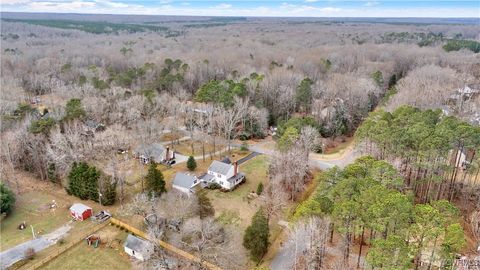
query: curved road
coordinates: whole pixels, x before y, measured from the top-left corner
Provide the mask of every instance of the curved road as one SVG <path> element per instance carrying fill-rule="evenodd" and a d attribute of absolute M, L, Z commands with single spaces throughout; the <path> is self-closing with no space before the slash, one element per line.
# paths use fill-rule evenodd
<path fill-rule="evenodd" d="M 355 161 L 361 154 L 359 150 L 352 145 L 350 145 L 339 153 L 328 155 L 324 155 L 311 153 L 309 157 L 309 163 L 311 167 L 324 170 L 337 166 L 342 168 Z M 306 245 L 297 246 L 286 243 L 277 253 L 270 264 L 270 269 L 275 270 L 288 270 L 292 269 L 295 258 L 295 248 L 297 252 L 301 252 L 307 248 Z M 268 155 L 274 155 L 274 145 L 273 141 L 265 141 L 250 146 L 249 150 Z M 340 252 L 333 247 L 328 247 L 327 252 L 331 254 L 339 253 Z"/>

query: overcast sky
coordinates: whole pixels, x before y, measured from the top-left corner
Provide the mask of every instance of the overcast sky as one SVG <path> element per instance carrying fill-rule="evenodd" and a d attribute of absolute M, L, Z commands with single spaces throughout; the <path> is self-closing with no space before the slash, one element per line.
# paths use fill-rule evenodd
<path fill-rule="evenodd" d="M 210 1 L 190 0 L 175 1 L 171 0 L 162 0 L 158 1 L 148 0 L 139 1 L 129 0 L 76 0 L 72 1 L 58 0 L 1 0 L 1 11 L 34 12 L 85 13 L 118 14 L 180 15 L 234 16 L 270 16 L 293 17 L 469 17 L 480 18 L 480 0 L 458 1 L 431 0 L 427 1 L 363 0 L 350 1 L 334 0 L 293 0 L 287 1 L 265 0 L 239 0 L 235 1 L 217 0 Z"/>

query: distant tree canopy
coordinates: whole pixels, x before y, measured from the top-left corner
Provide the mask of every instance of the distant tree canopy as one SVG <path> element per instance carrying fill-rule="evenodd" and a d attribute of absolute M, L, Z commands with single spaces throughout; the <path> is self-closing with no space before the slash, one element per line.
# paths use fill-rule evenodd
<path fill-rule="evenodd" d="M 9 214 L 12 210 L 15 204 L 15 197 L 12 191 L 2 182 L 0 182 L 0 214 Z"/>
<path fill-rule="evenodd" d="M 287 130 L 288 128 L 292 128 L 296 129 L 296 130 L 299 134 L 303 127 L 307 126 L 311 126 L 318 130 L 321 135 L 323 132 L 322 128 L 314 118 L 310 116 L 305 116 L 307 117 L 293 117 L 289 119 L 289 120 L 285 122 L 283 121 L 279 122 L 276 135 L 278 137 L 282 137 Z"/>
<path fill-rule="evenodd" d="M 71 99 L 67 102 L 66 106 L 65 111 L 66 114 L 64 118 L 66 120 L 81 119 L 85 117 L 86 116 L 86 112 L 82 105 L 81 100 L 79 99 Z"/>
<path fill-rule="evenodd" d="M 373 72 L 371 75 L 372 78 L 379 87 L 382 87 L 384 83 L 384 80 L 383 75 L 381 71 L 375 71 L 377 72 Z"/>
<path fill-rule="evenodd" d="M 56 123 L 54 119 L 50 117 L 46 117 L 48 118 L 42 118 L 31 122 L 31 125 L 29 129 L 33 134 L 38 134 L 42 133 L 44 134 L 48 134 L 50 130 L 55 124 Z"/>
<path fill-rule="evenodd" d="M 36 110 L 30 104 L 26 103 L 19 103 L 13 113 L 13 116 L 20 117 L 18 118 L 22 118 L 25 116 L 30 113 L 32 113 Z"/>
<path fill-rule="evenodd" d="M 458 175 L 459 168 L 464 167 L 469 173 L 479 159 L 477 154 L 466 156 L 465 163 L 461 164 L 457 161 L 460 155 L 470 152 L 478 152 L 480 147 L 480 127 L 473 126 L 454 117 L 444 116 L 440 110 L 422 110 L 408 106 L 401 106 L 392 113 L 379 110 L 372 113 L 357 130 L 356 137 L 360 140 L 365 141 L 365 147 L 367 151 L 377 154 L 379 158 L 386 159 L 401 158 L 412 173 L 405 174 L 407 185 L 418 187 L 414 190 L 420 193 L 422 201 L 428 201 L 434 198 L 446 197 L 450 200 L 454 197 L 455 191 L 454 180 Z M 416 179 L 422 178 L 422 174 L 425 178 L 423 183 L 416 183 Z M 428 184 L 429 188 L 425 189 Z"/>
<path fill-rule="evenodd" d="M 452 204 L 445 200 L 434 201 L 424 204 L 414 204 L 413 199 L 409 194 L 403 194 L 399 191 L 403 189 L 402 180 L 399 174 L 393 166 L 382 160 L 377 160 L 369 156 L 359 158 L 342 170 L 337 167 L 332 168 L 320 176 L 318 188 L 312 196 L 298 207 L 294 217 L 298 219 L 307 216 L 330 216 L 333 220 L 335 229 L 344 236 L 345 245 L 344 254 L 348 259 L 353 236 L 362 237 L 361 244 L 366 230 L 373 232 L 371 246 L 366 257 L 368 264 L 372 267 L 386 269 L 408 269 L 412 267 L 411 262 L 412 258 L 419 264 L 420 256 L 430 245 L 436 245 L 436 253 L 446 259 L 450 259 L 453 253 L 459 251 L 465 244 L 463 230 L 458 228 L 460 219 L 459 210 Z"/>
<path fill-rule="evenodd" d="M 184 80 L 185 73 L 188 71 L 189 67 L 188 63 L 184 63 L 179 59 L 174 60 L 167 58 L 164 62 L 164 66 L 162 70 L 158 74 L 154 81 L 147 85 L 147 89 L 154 89 L 158 92 L 167 91 L 173 91 L 173 87 L 175 84 L 182 83 Z"/>
<path fill-rule="evenodd" d="M 472 51 L 472 52 L 479 53 L 480 51 L 480 42 L 473 40 L 465 40 L 451 39 L 450 41 L 449 39 L 445 45 L 443 45 L 443 49 L 448 52 L 453 51 L 457 51 L 463 49 L 468 49 Z"/>
<path fill-rule="evenodd" d="M 289 149 L 299 137 L 300 135 L 299 131 L 295 128 L 295 127 L 291 126 L 284 131 L 282 136 L 278 139 L 277 144 L 277 148 L 282 151 L 285 151 Z"/>
<path fill-rule="evenodd" d="M 133 33 L 151 31 L 155 32 L 159 32 L 168 30 L 167 27 L 153 25 L 137 24 L 116 23 L 112 23 L 103 21 L 87 21 L 69 20 L 27 19 L 2 19 L 10 22 L 18 22 L 30 24 L 57 28 L 64 29 L 74 29 L 90 33 L 98 34 L 115 33 L 124 32 Z"/>
<path fill-rule="evenodd" d="M 216 81 L 218 80 L 212 80 L 207 83 L 201 86 L 195 95 L 195 99 L 200 102 L 209 102 L 221 104 L 226 107 L 231 107 L 234 103 L 235 97 L 245 97 L 247 94 L 246 85 L 241 82 L 236 82 L 232 80 Z"/>
<path fill-rule="evenodd" d="M 303 112 L 308 112 L 311 110 L 312 98 L 312 88 L 313 82 L 311 79 L 307 77 L 307 78 L 303 79 L 300 83 L 296 90 L 296 94 L 297 110 Z"/>

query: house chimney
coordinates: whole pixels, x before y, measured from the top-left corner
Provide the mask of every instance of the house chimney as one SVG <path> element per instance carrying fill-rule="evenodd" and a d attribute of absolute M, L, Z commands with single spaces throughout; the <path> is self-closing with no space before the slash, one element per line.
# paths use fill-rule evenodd
<path fill-rule="evenodd" d="M 234 163 L 234 176 L 237 176 L 238 170 L 238 164 L 236 160 Z"/>
<path fill-rule="evenodd" d="M 166 149 L 166 155 L 165 160 L 168 161 L 169 159 L 169 146 L 167 146 Z"/>

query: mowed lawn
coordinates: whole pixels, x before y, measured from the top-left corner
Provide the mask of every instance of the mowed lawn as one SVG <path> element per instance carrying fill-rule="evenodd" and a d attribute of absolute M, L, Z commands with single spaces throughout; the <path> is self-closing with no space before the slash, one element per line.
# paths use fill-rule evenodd
<path fill-rule="evenodd" d="M 261 182 L 265 185 L 267 180 L 268 162 L 268 158 L 265 154 L 255 157 L 239 166 L 239 171 L 244 173 L 246 176 L 246 182 L 242 184 L 234 190 L 230 192 L 224 192 L 217 190 L 208 190 L 208 196 L 211 200 L 216 212 L 215 215 L 220 221 L 227 223 L 232 223 L 238 226 L 243 230 L 250 224 L 252 216 L 258 209 L 260 205 L 257 199 L 248 200 L 248 195 L 251 191 L 255 192 L 259 183 Z"/>
<path fill-rule="evenodd" d="M 112 226 L 108 226 L 97 233 L 103 242 L 96 248 L 87 245 L 86 241 L 83 241 L 39 269 L 46 270 L 60 269 L 65 270 L 88 269 L 110 269 L 121 270 L 132 269 L 132 265 L 129 256 L 124 252 L 123 245 L 125 239 L 128 234 Z"/>
<path fill-rule="evenodd" d="M 65 224 L 70 220 L 68 208 L 71 204 L 70 200 L 38 191 L 32 191 L 22 194 L 16 197 L 16 204 L 14 209 L 11 214 L 4 218 L 0 223 L 0 233 L 3 237 L 0 237 L 0 250 L 5 250 L 19 244 L 32 239 L 32 233 L 30 225 L 32 225 L 36 233 L 45 234 L 51 232 Z M 25 221 L 28 227 L 24 230 L 18 230 L 16 226 Z M 50 209 L 49 205 L 53 200 L 55 200 L 58 206 L 55 210 Z"/>

